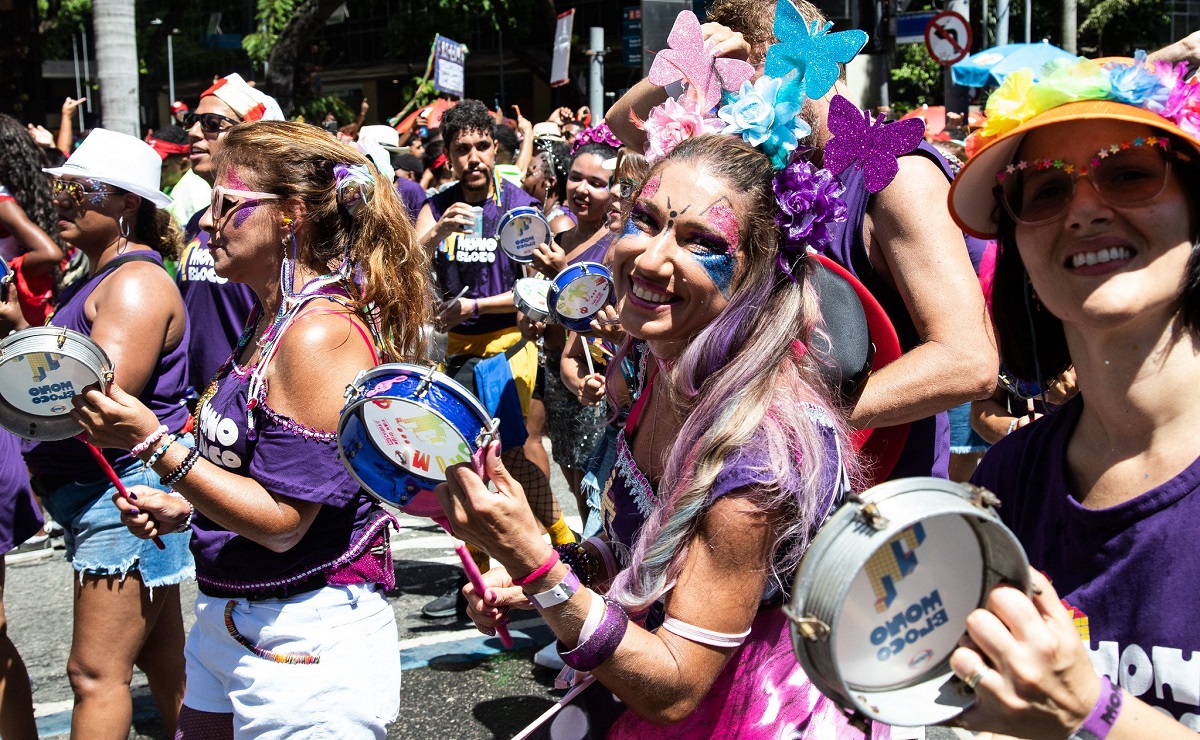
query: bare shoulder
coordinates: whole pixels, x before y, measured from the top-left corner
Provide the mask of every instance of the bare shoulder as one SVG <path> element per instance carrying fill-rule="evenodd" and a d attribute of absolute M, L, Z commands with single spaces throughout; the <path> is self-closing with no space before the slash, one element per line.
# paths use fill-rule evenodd
<path fill-rule="evenodd" d="M 739 568 L 762 568 L 773 537 L 773 519 L 770 513 L 757 504 L 751 492 L 738 489 L 722 496 L 711 505 L 701 521 L 698 535 L 716 560 L 724 563 L 726 567 Z"/>
<path fill-rule="evenodd" d="M 153 313 L 165 313 L 182 306 L 182 300 L 172 278 L 163 266 L 150 261 L 136 261 L 120 265 L 100 283 L 92 295 L 95 303 L 114 310 L 147 311 Z"/>

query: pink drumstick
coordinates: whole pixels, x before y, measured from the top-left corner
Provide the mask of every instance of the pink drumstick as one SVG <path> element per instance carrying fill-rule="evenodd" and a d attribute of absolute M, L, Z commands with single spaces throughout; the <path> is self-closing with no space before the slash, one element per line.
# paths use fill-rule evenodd
<path fill-rule="evenodd" d="M 86 433 L 81 433 L 75 437 L 83 442 L 97 463 L 116 488 L 122 497 L 129 500 L 130 496 L 127 490 L 99 448 L 87 441 Z M 160 550 L 165 549 L 165 545 L 162 541 L 160 537 L 156 536 L 151 539 Z"/>

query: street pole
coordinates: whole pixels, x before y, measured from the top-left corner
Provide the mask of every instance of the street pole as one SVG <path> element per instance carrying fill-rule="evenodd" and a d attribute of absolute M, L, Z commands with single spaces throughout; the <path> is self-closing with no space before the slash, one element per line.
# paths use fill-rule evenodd
<path fill-rule="evenodd" d="M 964 126 L 968 120 L 969 102 L 968 89 L 953 83 L 951 69 L 948 65 L 944 70 L 944 102 L 947 115 L 951 113 L 959 113 L 963 118 Z M 946 10 L 955 12 L 963 16 L 969 24 L 970 20 L 970 0 L 947 0 Z"/>
<path fill-rule="evenodd" d="M 1077 54 L 1077 0 L 1063 0 L 1062 5 L 1062 22 L 1061 26 L 1062 34 L 1062 48 L 1066 51 L 1073 54 Z"/>
<path fill-rule="evenodd" d="M 88 39 L 85 26 L 81 23 L 83 67 L 83 76 L 85 88 L 90 87 L 89 52 L 88 51 Z M 92 96 L 89 92 L 85 105 L 88 113 L 92 112 Z"/>
<path fill-rule="evenodd" d="M 175 99 L 175 86 L 173 60 L 173 36 L 175 29 L 168 34 L 167 43 L 168 67 L 169 79 L 169 105 L 174 103 Z"/>
<path fill-rule="evenodd" d="M 77 37 L 73 34 L 72 38 L 76 95 L 76 99 L 82 97 L 82 91 L 80 73 L 80 63 Z M 77 111 L 79 119 L 79 131 L 84 130 L 84 115 L 83 106 L 77 106 Z"/>
<path fill-rule="evenodd" d="M 1010 0 L 997 0 L 997 25 L 995 46 L 1001 46 L 1009 43 Z"/>
<path fill-rule="evenodd" d="M 1025 0 L 1024 7 L 1024 39 L 1025 43 L 1031 43 L 1031 28 L 1032 6 L 1032 0 Z"/>
<path fill-rule="evenodd" d="M 589 30 L 590 34 L 589 49 L 589 107 L 592 112 L 593 120 L 604 115 L 604 83 L 603 79 L 604 59 L 604 27 L 591 27 Z"/>

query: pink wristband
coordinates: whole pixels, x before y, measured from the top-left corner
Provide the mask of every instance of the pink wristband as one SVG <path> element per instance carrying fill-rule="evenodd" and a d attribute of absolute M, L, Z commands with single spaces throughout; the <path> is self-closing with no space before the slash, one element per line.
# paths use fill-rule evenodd
<path fill-rule="evenodd" d="M 1112 728 L 1120 713 L 1123 703 L 1122 689 L 1118 686 L 1114 687 L 1108 677 L 1101 675 L 1101 690 L 1097 701 L 1088 717 L 1078 729 L 1067 740 L 1105 740 Z"/>
<path fill-rule="evenodd" d="M 517 586 L 524 586 L 533 581 L 547 574 L 554 566 L 558 564 L 560 558 L 557 550 L 552 550 L 551 555 L 544 563 L 532 572 L 525 576 L 520 578 L 512 578 L 512 583 Z"/>
<path fill-rule="evenodd" d="M 160 425 L 156 430 L 140 443 L 134 446 L 130 451 L 131 456 L 137 457 L 148 449 L 166 434 L 169 430 L 166 425 Z"/>

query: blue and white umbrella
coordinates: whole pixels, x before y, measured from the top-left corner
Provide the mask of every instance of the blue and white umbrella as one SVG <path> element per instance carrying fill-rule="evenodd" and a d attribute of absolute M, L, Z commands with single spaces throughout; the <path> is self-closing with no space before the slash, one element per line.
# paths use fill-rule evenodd
<path fill-rule="evenodd" d="M 981 51 L 952 66 L 952 78 L 955 84 L 968 87 L 979 88 L 986 87 L 990 85 L 999 86 L 1007 75 L 1022 68 L 1030 68 L 1037 73 L 1045 63 L 1058 59 L 1077 59 L 1076 55 L 1044 41 L 1039 43 L 1018 43 L 999 46 Z"/>

